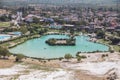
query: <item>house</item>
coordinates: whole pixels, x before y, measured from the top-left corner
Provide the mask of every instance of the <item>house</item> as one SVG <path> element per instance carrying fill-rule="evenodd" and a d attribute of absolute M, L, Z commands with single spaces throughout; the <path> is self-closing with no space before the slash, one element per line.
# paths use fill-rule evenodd
<path fill-rule="evenodd" d="M 90 27 L 88 26 L 80 26 L 80 30 L 84 30 L 88 32 L 90 31 Z"/>
<path fill-rule="evenodd" d="M 61 29 L 62 27 L 63 26 L 55 23 L 52 24 L 50 24 L 49 28 L 56 29 Z"/>
<path fill-rule="evenodd" d="M 94 26 L 94 29 L 97 30 L 103 30 L 104 27 L 102 26 Z"/>
<path fill-rule="evenodd" d="M 44 21 L 47 22 L 54 23 L 54 19 L 50 18 L 44 18 Z"/>
<path fill-rule="evenodd" d="M 75 25 L 68 24 L 64 24 L 66 25 L 63 25 L 63 28 L 64 30 L 75 29 Z"/>
<path fill-rule="evenodd" d="M 115 26 L 115 31 L 120 32 L 120 25 L 116 27 Z"/>
<path fill-rule="evenodd" d="M 96 27 L 96 23 L 94 22 L 90 22 L 89 24 L 90 30 L 92 30 L 93 32 L 95 25 Z"/>
<path fill-rule="evenodd" d="M 115 30 L 115 27 L 106 27 L 106 31 L 107 31 L 111 32 Z"/>
<path fill-rule="evenodd" d="M 33 22 L 33 18 L 35 17 L 39 19 L 42 17 L 36 15 L 30 14 L 28 15 L 23 19 L 27 22 L 31 22 L 29 23 Z"/>

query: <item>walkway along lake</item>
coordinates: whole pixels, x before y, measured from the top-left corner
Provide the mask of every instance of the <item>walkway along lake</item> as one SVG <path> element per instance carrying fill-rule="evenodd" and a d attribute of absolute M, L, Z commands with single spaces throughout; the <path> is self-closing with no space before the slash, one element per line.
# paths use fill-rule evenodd
<path fill-rule="evenodd" d="M 69 53 L 73 55 L 74 57 L 76 54 L 76 53 L 81 51 L 82 52 L 90 52 L 99 50 L 100 51 L 108 51 L 109 49 L 109 47 L 108 46 L 97 43 L 95 43 L 88 41 L 89 37 L 83 36 L 78 36 L 74 37 L 76 38 L 76 45 L 74 46 L 49 46 L 49 45 L 45 43 L 45 41 L 51 38 L 58 38 L 56 39 L 65 38 L 70 38 L 66 35 L 46 35 L 39 38 L 30 40 L 29 40 L 26 42 L 22 44 L 10 49 L 9 51 L 13 53 L 21 53 L 27 56 L 41 58 L 57 58 L 62 57 L 67 53 Z"/>

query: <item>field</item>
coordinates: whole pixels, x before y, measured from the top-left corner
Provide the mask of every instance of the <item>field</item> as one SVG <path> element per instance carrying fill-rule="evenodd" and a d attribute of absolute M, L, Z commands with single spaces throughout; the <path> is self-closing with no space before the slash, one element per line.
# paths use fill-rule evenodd
<path fill-rule="evenodd" d="M 0 27 L 9 27 L 10 26 L 10 22 L 0 22 Z"/>

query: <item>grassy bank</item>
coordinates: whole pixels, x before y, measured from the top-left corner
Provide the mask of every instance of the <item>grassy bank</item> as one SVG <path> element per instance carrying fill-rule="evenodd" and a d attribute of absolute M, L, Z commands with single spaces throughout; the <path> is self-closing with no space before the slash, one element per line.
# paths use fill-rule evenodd
<path fill-rule="evenodd" d="M 0 22 L 0 27 L 9 27 L 10 26 L 10 22 Z"/>
<path fill-rule="evenodd" d="M 40 37 L 40 35 L 39 34 L 35 34 L 33 35 L 21 36 L 22 37 L 15 38 L 8 41 L 2 42 L 0 44 L 2 47 L 11 48 L 23 43 L 27 41 L 28 40 Z"/>
<path fill-rule="evenodd" d="M 119 52 L 120 50 L 120 46 L 116 45 L 112 45 L 111 46 L 110 41 L 107 41 L 103 39 L 99 39 L 98 42 L 102 43 L 111 47 L 111 49 L 112 47 L 114 51 Z"/>

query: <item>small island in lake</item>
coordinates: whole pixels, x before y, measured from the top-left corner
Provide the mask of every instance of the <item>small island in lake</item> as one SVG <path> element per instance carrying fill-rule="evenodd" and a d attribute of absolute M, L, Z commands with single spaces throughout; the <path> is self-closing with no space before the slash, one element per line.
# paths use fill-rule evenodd
<path fill-rule="evenodd" d="M 46 43 L 49 45 L 54 46 L 58 45 L 63 46 L 74 46 L 76 41 L 76 39 L 70 39 L 72 38 L 68 39 L 58 39 L 53 38 L 46 40 Z"/>

